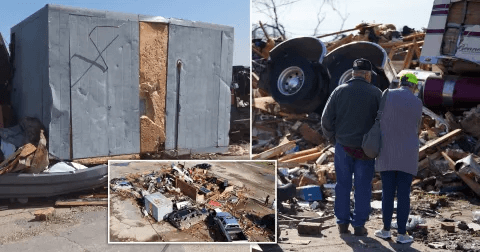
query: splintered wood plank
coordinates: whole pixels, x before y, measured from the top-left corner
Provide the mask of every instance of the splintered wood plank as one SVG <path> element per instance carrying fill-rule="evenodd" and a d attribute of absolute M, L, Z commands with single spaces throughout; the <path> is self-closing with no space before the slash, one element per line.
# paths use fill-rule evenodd
<path fill-rule="evenodd" d="M 452 131 L 445 135 L 431 142 L 429 142 L 425 145 L 420 148 L 419 151 L 419 160 L 425 158 L 426 152 L 427 150 L 438 146 L 443 143 L 447 143 L 453 141 L 454 138 L 462 133 L 462 131 L 461 129 L 457 129 L 453 131 Z"/>
<path fill-rule="evenodd" d="M 106 200 L 98 201 L 100 200 L 94 201 L 83 200 L 67 201 L 63 201 L 57 200 L 55 204 L 55 206 L 60 207 L 80 206 L 108 206 L 108 201 Z"/>
<path fill-rule="evenodd" d="M 264 160 L 273 157 L 277 156 L 295 147 L 296 143 L 296 141 L 291 141 L 286 143 L 275 147 L 265 151 L 259 154 L 252 156 L 252 159 L 257 160 Z"/>
<path fill-rule="evenodd" d="M 86 166 L 90 165 L 93 165 L 104 164 L 108 163 L 108 160 L 135 160 L 140 159 L 140 155 L 138 154 L 129 154 L 127 155 L 108 156 L 104 157 L 87 158 L 81 159 L 75 159 L 72 161 Z"/>

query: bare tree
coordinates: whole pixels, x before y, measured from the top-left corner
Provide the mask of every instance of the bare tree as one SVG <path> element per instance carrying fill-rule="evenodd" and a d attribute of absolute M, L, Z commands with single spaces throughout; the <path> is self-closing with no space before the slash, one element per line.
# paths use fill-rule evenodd
<path fill-rule="evenodd" d="M 271 28 L 274 36 L 277 31 L 284 40 L 287 32 L 279 19 L 282 15 L 280 10 L 303 0 L 252 0 L 252 5 L 254 9 L 258 12 L 263 14 L 270 18 L 271 23 L 264 24 L 265 27 Z M 313 36 L 318 35 L 318 31 L 321 24 L 325 19 L 327 15 L 323 12 L 323 8 L 327 5 L 331 6 L 332 10 L 340 17 L 341 21 L 341 25 L 340 29 L 342 29 L 345 22 L 348 17 L 348 14 L 340 12 L 334 5 L 337 0 L 321 0 L 318 9 L 316 19 L 317 19 L 317 23 L 313 32 Z M 253 29 L 258 28 L 258 26 L 254 24 Z"/>
<path fill-rule="evenodd" d="M 342 14 L 335 6 L 333 0 L 327 0 L 325 1 L 329 1 L 332 8 L 334 12 L 338 13 L 337 14 L 340 18 L 342 20 L 341 23 L 339 30 L 343 30 L 344 25 L 349 15 L 350 14 L 346 13 Z M 338 35 L 337 35 L 331 40 L 335 40 L 339 38 L 337 37 L 343 36 L 340 34 Z"/>
<path fill-rule="evenodd" d="M 326 2 L 332 1 L 330 0 L 324 0 L 320 6 L 317 13 L 317 24 L 314 30 L 313 35 L 313 36 L 318 35 L 318 29 L 321 23 L 322 23 L 326 16 L 323 12 L 322 14 L 322 9 Z"/>
<path fill-rule="evenodd" d="M 283 39 L 286 39 L 284 26 L 279 22 L 279 8 L 287 6 L 302 0 L 253 0 L 252 3 L 256 8 L 258 12 L 262 13 L 270 18 L 273 24 L 266 24 L 264 25 L 278 31 Z"/>

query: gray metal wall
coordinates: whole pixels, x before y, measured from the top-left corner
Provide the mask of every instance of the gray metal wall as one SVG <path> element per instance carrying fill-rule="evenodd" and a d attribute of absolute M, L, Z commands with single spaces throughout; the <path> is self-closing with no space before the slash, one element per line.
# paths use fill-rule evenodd
<path fill-rule="evenodd" d="M 12 29 L 16 34 L 16 60 L 15 67 L 20 70 L 15 73 L 13 85 L 17 90 L 13 92 L 13 105 L 18 117 L 31 116 L 40 118 L 49 131 L 49 152 L 64 159 L 139 153 L 140 147 L 138 85 L 139 81 L 138 36 L 138 15 L 124 14 L 82 9 L 53 5 L 48 5 Z M 119 26 L 117 28 L 98 26 Z"/>
<path fill-rule="evenodd" d="M 60 158 L 66 159 L 125 154 L 140 152 L 139 74 L 138 15 L 116 13 L 52 5 L 48 5 L 11 29 L 15 34 L 16 49 L 15 76 L 13 80 L 12 103 L 18 118 L 30 116 L 39 118 L 49 131 L 49 152 Z M 157 17 L 140 16 L 142 21 L 169 23 L 169 36 L 166 115 L 166 149 L 186 149 L 198 152 L 215 151 L 224 151 L 228 145 L 228 137 L 230 118 L 230 88 L 233 54 L 233 27 Z M 177 72 L 177 62 L 179 58 L 183 63 L 182 68 Z M 117 28 L 98 26 L 118 26 Z"/>
<path fill-rule="evenodd" d="M 139 153 L 139 85 L 139 58 L 138 31 L 139 25 L 137 21 L 117 20 L 107 18 L 70 15 L 69 19 L 70 35 L 71 97 L 73 152 L 73 158 Z"/>
<path fill-rule="evenodd" d="M 233 28 L 227 29 L 223 28 L 181 26 L 177 24 L 170 24 L 169 31 L 168 63 L 166 109 L 166 149 L 186 149 L 198 152 L 223 151 L 216 148 L 228 147 L 228 134 L 230 126 L 230 88 L 233 54 Z M 189 25 L 195 24 L 189 21 Z"/>
<path fill-rule="evenodd" d="M 42 121 L 47 126 L 50 122 L 50 115 L 47 107 L 41 105 L 46 100 L 51 99 L 51 94 L 48 89 L 48 31 L 47 8 L 43 8 L 38 11 L 11 29 L 11 34 L 14 34 L 15 55 L 14 66 L 13 89 L 11 94 L 13 108 L 16 115 L 20 119 L 26 116 L 35 117 Z"/>

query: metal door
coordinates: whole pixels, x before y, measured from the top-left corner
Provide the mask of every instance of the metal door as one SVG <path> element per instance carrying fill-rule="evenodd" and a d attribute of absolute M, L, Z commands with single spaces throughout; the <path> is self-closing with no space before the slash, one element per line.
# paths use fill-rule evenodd
<path fill-rule="evenodd" d="M 79 158 L 137 153 L 140 151 L 139 114 L 139 75 L 138 22 L 97 17 L 74 15 L 69 15 L 70 43 L 70 78 L 72 158 Z"/>
<path fill-rule="evenodd" d="M 170 24 L 169 31 L 167 90 L 166 110 L 167 114 L 166 125 L 166 149 L 206 151 L 214 151 L 217 147 L 228 147 L 228 135 L 230 120 L 230 88 L 233 52 L 233 29 L 229 31 L 215 29 L 183 26 Z"/>

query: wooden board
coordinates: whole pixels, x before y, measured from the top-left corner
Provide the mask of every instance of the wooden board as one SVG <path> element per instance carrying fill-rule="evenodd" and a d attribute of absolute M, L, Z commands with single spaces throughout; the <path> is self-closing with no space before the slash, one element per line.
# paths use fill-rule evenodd
<path fill-rule="evenodd" d="M 457 175 L 459 177 L 478 195 L 476 196 L 480 196 L 480 185 L 477 183 L 475 181 L 464 174 L 460 173 L 455 170 L 455 163 L 445 152 L 441 152 L 442 156 L 444 157 L 446 161 L 448 161 L 449 166 Z"/>
<path fill-rule="evenodd" d="M 262 160 L 269 159 L 269 158 L 277 156 L 295 147 L 296 145 L 296 141 L 291 141 L 286 143 L 275 147 L 256 155 L 252 156 L 252 159 L 255 160 Z"/>
<path fill-rule="evenodd" d="M 278 161 L 283 161 L 295 158 L 302 156 L 304 156 L 310 154 L 316 153 L 320 151 L 321 151 L 321 146 L 318 146 L 313 148 L 301 151 L 289 154 L 286 155 L 278 159 Z"/>
<path fill-rule="evenodd" d="M 119 155 L 115 156 L 99 157 L 91 158 L 79 159 L 75 159 L 72 161 L 86 166 L 90 165 L 107 164 L 109 159 L 110 160 L 135 160 L 140 159 L 140 154 L 130 154 L 126 155 Z"/>
<path fill-rule="evenodd" d="M 461 129 L 457 129 L 433 141 L 428 143 L 419 149 L 419 160 L 425 158 L 427 150 L 438 146 L 446 142 L 450 142 L 453 141 L 453 138 L 461 134 L 462 132 L 462 130 Z"/>
<path fill-rule="evenodd" d="M 282 162 L 289 163 L 303 163 L 305 162 L 317 160 L 321 155 L 331 147 L 331 145 L 330 145 L 318 152 L 302 156 L 297 157 L 292 159 L 286 160 L 285 160 Z"/>
<path fill-rule="evenodd" d="M 106 200 L 102 201 L 56 201 L 55 206 L 60 207 L 82 206 L 108 206 L 108 201 Z"/>

